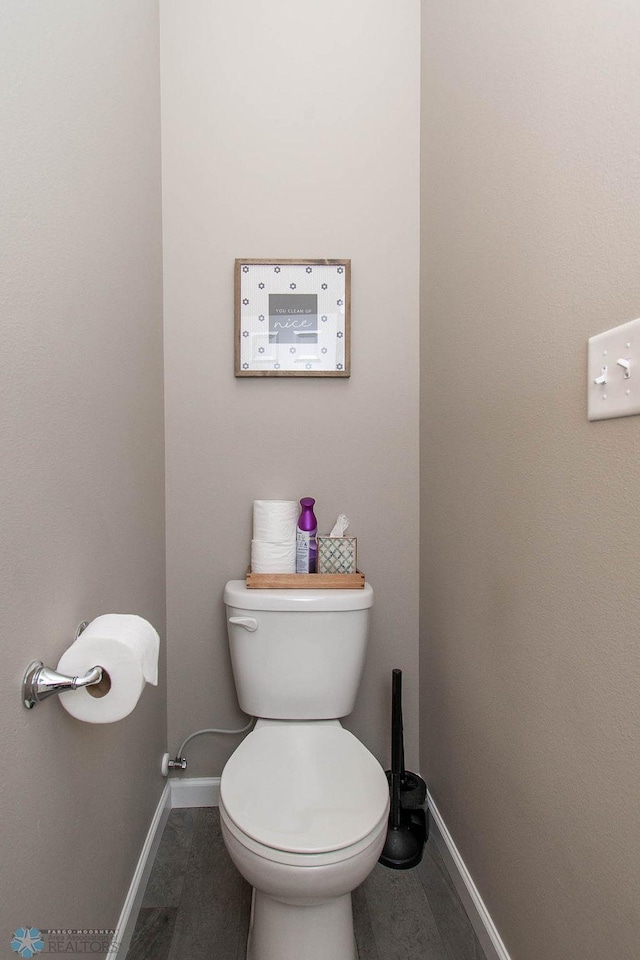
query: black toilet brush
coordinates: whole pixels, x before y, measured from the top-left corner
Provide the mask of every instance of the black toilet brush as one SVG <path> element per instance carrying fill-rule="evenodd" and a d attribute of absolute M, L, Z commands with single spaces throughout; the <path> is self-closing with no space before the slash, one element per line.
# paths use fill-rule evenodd
<path fill-rule="evenodd" d="M 426 785 L 420 776 L 404 770 L 404 755 L 402 709 L 402 671 L 396 668 L 392 672 L 392 760 L 391 771 L 387 773 L 390 784 L 390 810 L 388 831 L 384 847 L 379 859 L 382 864 L 394 869 L 408 869 L 417 865 L 421 860 L 428 833 L 427 813 L 424 807 L 426 796 Z"/>

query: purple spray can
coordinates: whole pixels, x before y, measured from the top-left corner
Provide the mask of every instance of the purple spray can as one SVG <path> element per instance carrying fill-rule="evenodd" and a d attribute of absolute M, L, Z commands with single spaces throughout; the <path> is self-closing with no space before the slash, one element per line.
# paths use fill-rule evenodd
<path fill-rule="evenodd" d="M 317 544 L 317 521 L 313 511 L 315 500 L 309 497 L 300 499 L 301 511 L 297 526 L 296 559 L 296 573 L 316 573 Z"/>

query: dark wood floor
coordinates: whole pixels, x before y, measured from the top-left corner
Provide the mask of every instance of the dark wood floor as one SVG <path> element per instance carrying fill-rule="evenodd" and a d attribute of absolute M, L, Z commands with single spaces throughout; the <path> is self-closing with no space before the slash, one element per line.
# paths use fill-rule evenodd
<path fill-rule="evenodd" d="M 251 889 L 233 866 L 222 841 L 217 808 L 174 809 L 165 827 L 126 960 L 212 960 L 245 960 Z M 486 960 L 434 842 L 428 841 L 422 863 L 412 870 L 396 871 L 378 864 L 366 881 L 353 893 L 354 921 L 359 960 Z"/>

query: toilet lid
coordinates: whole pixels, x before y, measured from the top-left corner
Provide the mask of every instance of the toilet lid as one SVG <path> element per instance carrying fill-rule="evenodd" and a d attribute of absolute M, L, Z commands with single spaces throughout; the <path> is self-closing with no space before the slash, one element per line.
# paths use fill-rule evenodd
<path fill-rule="evenodd" d="M 221 800 L 230 818 L 242 832 L 263 845 L 280 850 L 308 854 L 338 850 L 356 843 L 369 834 L 387 813 L 389 797 L 387 779 L 381 766 L 369 751 L 350 733 L 338 725 L 285 723 L 257 728 L 242 742 L 225 766 L 220 783 Z"/>

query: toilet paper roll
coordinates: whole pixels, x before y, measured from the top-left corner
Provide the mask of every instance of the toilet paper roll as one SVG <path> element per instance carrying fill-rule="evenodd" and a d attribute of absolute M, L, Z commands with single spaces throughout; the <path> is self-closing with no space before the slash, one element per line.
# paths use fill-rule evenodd
<path fill-rule="evenodd" d="M 253 504 L 253 538 L 258 541 L 264 541 L 274 543 L 280 543 L 295 540 L 297 523 L 300 512 L 300 506 L 298 501 L 277 500 L 256 500 Z"/>
<path fill-rule="evenodd" d="M 255 573 L 296 573 L 296 541 L 278 542 L 272 542 L 254 539 L 251 543 L 251 570 Z"/>
<path fill-rule="evenodd" d="M 136 706 L 146 682 L 156 685 L 159 648 L 159 637 L 152 625 L 142 618 L 132 615 L 109 614 L 94 619 L 61 657 L 56 670 L 70 676 L 84 675 L 93 665 L 103 668 L 103 679 L 99 684 L 61 693 L 59 698 L 65 710 L 77 719 L 91 723 L 111 723 L 127 717 Z"/>

